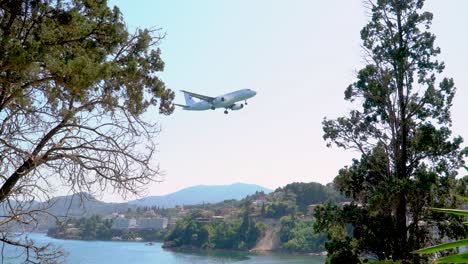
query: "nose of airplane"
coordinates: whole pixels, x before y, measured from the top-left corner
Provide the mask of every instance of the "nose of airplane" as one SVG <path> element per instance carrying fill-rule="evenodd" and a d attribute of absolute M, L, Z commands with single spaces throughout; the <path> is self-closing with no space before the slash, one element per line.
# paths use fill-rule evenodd
<path fill-rule="evenodd" d="M 250 91 L 252 91 L 252 95 L 254 96 L 258 93 L 256 91 L 252 90 Z"/>

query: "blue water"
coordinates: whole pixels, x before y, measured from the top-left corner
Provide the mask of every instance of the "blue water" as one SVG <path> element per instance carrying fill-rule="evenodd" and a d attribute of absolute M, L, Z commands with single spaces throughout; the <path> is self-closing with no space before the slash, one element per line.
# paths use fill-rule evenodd
<path fill-rule="evenodd" d="M 43 244 L 51 243 L 62 248 L 69 253 L 65 263 L 76 264 L 142 264 L 152 263 L 175 264 L 226 264 L 230 263 L 241 264 L 306 264 L 320 264 L 324 263 L 324 258 L 311 256 L 298 256 L 279 254 L 269 254 L 265 255 L 236 252 L 175 252 L 162 249 L 160 243 L 149 246 L 139 242 L 112 242 L 90 241 L 60 240 L 47 237 L 45 234 L 30 234 L 29 237 L 38 243 Z M 20 263 L 20 259 L 5 259 L 5 263 Z"/>

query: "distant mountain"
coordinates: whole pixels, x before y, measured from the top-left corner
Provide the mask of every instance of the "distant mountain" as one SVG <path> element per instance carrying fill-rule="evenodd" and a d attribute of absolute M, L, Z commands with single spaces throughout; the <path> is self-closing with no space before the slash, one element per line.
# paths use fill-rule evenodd
<path fill-rule="evenodd" d="M 90 194 L 86 193 L 79 193 L 74 195 L 54 197 L 46 203 L 42 203 L 42 207 L 48 207 L 47 211 L 57 216 L 84 217 L 82 216 L 88 217 L 95 214 L 105 215 L 110 214 L 114 212 L 119 212 L 125 211 L 130 207 L 136 207 L 125 203 L 109 203 L 103 202 L 98 200 Z"/>
<path fill-rule="evenodd" d="M 73 217 L 77 218 L 84 217 L 89 217 L 96 214 L 103 215 L 108 215 L 114 212 L 125 212 L 130 208 L 134 209 L 138 206 L 158 206 L 166 208 L 174 207 L 177 205 L 192 205 L 206 203 L 216 203 L 231 199 L 235 199 L 239 200 L 258 191 L 262 191 L 269 194 L 272 190 L 258 185 L 239 183 L 229 185 L 209 186 L 200 185 L 187 188 L 181 190 L 164 196 L 152 196 L 124 203 L 109 203 L 98 200 L 88 193 L 81 193 L 65 196 L 54 197 L 49 202 L 34 202 L 33 208 L 47 211 L 49 213 L 58 217 Z M 56 218 L 45 215 L 39 219 L 40 224 L 37 230 L 44 231 L 55 225 Z M 1 207 L 0 213 L 4 213 Z"/>
<path fill-rule="evenodd" d="M 262 191 L 269 194 L 272 190 L 255 184 L 235 183 L 230 185 L 200 185 L 189 187 L 167 195 L 161 196 L 151 196 L 129 202 L 129 204 L 141 206 L 158 206 L 167 208 L 174 207 L 177 205 L 192 205 L 206 203 L 214 203 L 221 202 L 225 200 L 235 199 L 237 200 L 242 199 L 249 195 L 253 194 L 257 191 Z"/>
<path fill-rule="evenodd" d="M 55 197 L 46 202 L 33 202 L 31 209 L 43 211 L 47 212 L 48 214 L 43 213 L 35 216 L 38 221 L 38 225 L 14 225 L 13 228 L 18 228 L 18 230 L 32 230 L 42 232 L 47 231 L 48 228 L 55 226 L 56 218 L 71 217 L 75 218 L 88 217 L 98 214 L 102 216 L 110 214 L 114 212 L 124 212 L 128 210 L 128 208 L 135 208 L 138 206 L 125 203 L 107 203 L 98 200 L 88 193 L 79 193 L 71 195 Z M 5 214 L 3 207 L 0 207 L 0 213 Z"/>

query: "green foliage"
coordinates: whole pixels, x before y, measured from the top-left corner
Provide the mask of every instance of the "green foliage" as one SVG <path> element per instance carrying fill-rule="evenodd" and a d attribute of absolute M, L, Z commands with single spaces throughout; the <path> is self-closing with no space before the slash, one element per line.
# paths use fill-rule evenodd
<path fill-rule="evenodd" d="M 265 203 L 262 203 L 261 208 L 260 214 L 263 218 L 266 214 L 266 207 Z"/>
<path fill-rule="evenodd" d="M 468 263 L 468 252 L 463 253 L 445 257 L 441 258 L 436 261 L 436 263 Z"/>
<path fill-rule="evenodd" d="M 79 218 L 81 219 L 70 218 L 63 222 L 57 222 L 56 227 L 48 230 L 48 235 L 52 237 L 63 238 L 67 238 L 67 232 L 70 228 L 79 229 L 72 237 L 76 239 L 91 240 L 109 240 L 116 234 L 112 229 L 113 221 L 110 219 L 104 219 L 98 215 L 94 215 L 88 218 Z"/>
<path fill-rule="evenodd" d="M 78 218 L 80 219 L 70 218 L 65 221 L 58 221 L 55 227 L 48 230 L 47 235 L 51 237 L 57 238 L 87 240 L 99 240 L 108 241 L 117 236 L 120 237 L 124 240 L 130 240 L 139 237 L 143 238 L 146 241 L 162 241 L 166 234 L 166 230 L 155 230 L 149 229 L 145 230 L 113 229 L 113 219 L 104 219 L 98 215 L 94 215 L 88 218 Z M 67 234 L 70 230 L 70 228 L 76 229 L 78 230 L 71 235 Z"/>
<path fill-rule="evenodd" d="M 274 218 L 278 219 L 286 215 L 296 214 L 296 205 L 291 202 L 274 202 L 276 203 L 271 203 L 267 204 L 265 211 L 264 216 L 270 218 Z"/>
<path fill-rule="evenodd" d="M 429 254 L 438 252 L 444 250 L 455 248 L 468 246 L 468 239 L 465 238 L 461 240 L 445 243 L 422 249 L 416 250 L 415 253 L 424 254 Z M 436 263 L 466 263 L 468 259 L 468 253 L 466 252 L 461 254 L 453 255 L 438 259 Z M 468 216 L 468 211 L 466 210 L 445 209 L 437 208 L 429 208 L 433 211 L 437 212 L 450 214 L 464 216 L 464 217 Z M 464 201 L 468 201 L 467 197 L 457 196 L 458 198 Z"/>
<path fill-rule="evenodd" d="M 327 264 L 338 264 L 345 263 L 354 264 L 361 263 L 359 257 L 359 253 L 354 242 L 348 237 L 348 238 L 341 240 L 332 239 L 325 243 L 325 247 L 328 252 L 328 257 L 326 261 Z"/>
<path fill-rule="evenodd" d="M 434 253 L 443 250 L 458 247 L 464 246 L 468 246 L 468 239 L 462 239 L 464 240 L 459 240 L 457 241 L 440 244 L 435 246 L 422 249 L 415 251 L 415 253 L 425 254 Z"/>
<path fill-rule="evenodd" d="M 156 148 L 155 138 L 160 131 L 155 119 L 143 119 L 143 113 L 152 107 L 162 115 L 172 114 L 174 93 L 159 79 L 158 74 L 165 68 L 157 45 L 163 36 L 158 30 L 141 28 L 130 33 L 118 8 L 109 8 L 107 0 L 9 0 L 0 2 L 0 116 L 3 124 L 0 133 L 0 146 L 4 159 L 1 164 L 0 203 L 11 201 L 36 201 L 51 196 L 58 183 L 64 192 L 76 192 L 94 190 L 110 190 L 122 194 L 138 194 L 143 186 L 158 177 L 159 173 L 153 159 Z M 17 215 L 28 215 L 36 220 L 41 212 L 31 204 L 16 203 L 17 208 L 11 208 L 0 225 L 0 231 L 11 238 L 11 245 L 21 245 L 28 250 L 27 256 L 46 251 L 46 247 L 32 247 L 24 239 L 8 234 L 11 229 L 3 224 L 20 224 L 25 221 Z M 89 222 L 84 231 L 86 237 L 94 237 L 95 226 Z M 40 253 L 44 256 L 55 256 L 51 254 Z"/>
<path fill-rule="evenodd" d="M 323 185 L 319 183 L 312 182 L 308 183 L 302 183 L 294 182 L 274 191 L 277 192 L 283 192 L 285 197 L 289 197 L 293 198 L 296 205 L 299 211 L 303 213 L 307 213 L 307 206 L 314 204 L 319 204 L 331 200 L 339 201 L 343 201 L 345 197 L 342 197 L 332 189 L 330 189 Z"/>
<path fill-rule="evenodd" d="M 370 262 L 373 264 L 402 264 L 402 262 L 400 261 L 384 260 L 380 261 L 376 261 Z"/>
<path fill-rule="evenodd" d="M 326 240 L 325 234 L 319 234 L 315 233 L 313 228 L 314 222 L 312 219 L 298 219 L 294 217 L 290 216 L 286 216 L 281 218 L 280 239 L 282 243 L 282 248 L 288 251 L 299 252 L 315 252 L 324 250 L 324 244 Z"/>
<path fill-rule="evenodd" d="M 256 243 L 262 232 L 265 228 L 264 226 L 255 222 L 246 209 L 241 219 L 236 219 L 227 221 L 215 222 L 201 222 L 196 220 L 197 216 L 192 215 L 178 221 L 174 229 L 172 229 L 166 237 L 164 247 L 190 247 L 212 249 L 222 249 L 245 250 L 252 248 Z"/>
<path fill-rule="evenodd" d="M 261 191 L 254 194 L 250 195 L 239 201 L 235 200 L 227 200 L 219 203 L 198 205 L 188 205 L 184 207 L 187 209 L 201 209 L 211 211 L 216 215 L 221 215 L 223 209 L 230 208 L 240 208 L 248 204 L 250 204 L 261 197 L 266 198 L 266 202 L 261 204 L 258 208 L 255 208 L 257 215 L 268 218 L 274 218 L 278 219 L 284 216 L 294 214 L 298 212 L 303 214 L 307 214 L 307 205 L 322 203 L 328 201 L 346 201 L 347 199 L 341 195 L 329 185 L 325 186 L 319 183 L 311 182 L 309 183 L 295 182 L 277 189 L 273 192 L 267 195 Z"/>
<path fill-rule="evenodd" d="M 452 214 L 454 215 L 465 216 L 465 217 L 468 216 L 468 211 L 466 210 L 453 209 L 435 208 L 430 208 L 431 210 L 436 212 Z"/>
<path fill-rule="evenodd" d="M 109 8 L 106 1 L 97 0 L 75 1 L 62 1 L 58 0 L 44 1 L 21 0 L 17 1 L 1 1 L 0 10 L 3 18 L 0 22 L 0 112 L 4 128 L 0 134 L 2 150 L 11 157 L 8 162 L 2 164 L 2 177 L 7 180 L 1 185 L 0 202 L 14 194 L 14 190 L 24 188 L 17 185 L 33 188 L 29 182 L 44 181 L 46 186 L 51 176 L 43 177 L 42 167 L 46 166 L 49 175 L 63 175 L 63 183 L 74 190 L 88 190 L 93 189 L 90 185 L 111 185 L 120 191 L 136 191 L 138 183 L 143 183 L 156 175 L 156 170 L 147 164 L 154 152 L 153 139 L 158 130 L 154 121 L 146 122 L 140 116 L 151 106 L 157 106 L 161 114 L 171 114 L 174 108 L 172 104 L 174 93 L 166 87 L 156 74 L 165 68 L 156 45 L 162 37 L 157 30 L 139 29 L 132 33 L 127 29 L 121 13 L 117 7 Z M 27 190 L 21 193 L 31 195 L 38 192 Z"/>
<path fill-rule="evenodd" d="M 358 72 L 357 81 L 347 87 L 344 99 L 358 106 L 345 117 L 323 121 L 324 138 L 329 146 L 333 144 L 341 148 L 358 150 L 361 157 L 339 171 L 334 183 L 338 190 L 356 202 L 361 207 L 327 205 L 317 210 L 317 230 L 327 230 L 333 241 L 347 245 L 353 243 L 357 247 L 341 253 L 348 255 L 356 251 L 369 253 L 381 260 L 387 259 L 411 261 L 416 264 L 426 260 L 409 252 L 427 245 L 433 237 L 432 231 L 438 230 L 440 237 L 457 238 L 466 233 L 466 228 L 459 223 L 458 218 L 428 211 L 426 207 L 453 208 L 458 202 L 453 195 L 462 191 L 456 178 L 458 168 L 463 165 L 468 150 L 461 147 L 462 138 L 451 134 L 450 110 L 456 90 L 452 79 L 444 78 L 436 82 L 445 65 L 437 59 L 440 49 L 434 46 L 435 37 L 429 30 L 433 14 L 422 11 L 424 0 L 403 0 L 399 1 L 372 1 L 369 6 L 372 15 L 369 22 L 360 33 L 368 64 Z"/>
<path fill-rule="evenodd" d="M 308 206 L 310 205 L 323 203 L 329 201 L 343 201 L 347 200 L 334 189 L 315 182 L 305 183 L 294 182 L 283 187 L 277 189 L 272 193 L 267 196 L 267 203 L 261 207 L 259 214 L 263 216 L 263 217 L 274 218 L 278 219 L 284 216 L 291 215 L 298 213 L 307 214 Z"/>

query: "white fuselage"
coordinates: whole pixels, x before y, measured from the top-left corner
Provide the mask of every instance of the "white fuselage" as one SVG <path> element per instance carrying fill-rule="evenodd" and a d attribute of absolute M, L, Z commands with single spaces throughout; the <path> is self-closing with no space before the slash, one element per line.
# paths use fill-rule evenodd
<path fill-rule="evenodd" d="M 222 108 L 228 109 L 234 106 L 236 102 L 244 101 L 256 95 L 256 92 L 250 89 L 244 89 L 236 91 L 227 94 L 216 97 L 213 102 L 209 102 L 202 100 L 186 106 L 182 109 L 186 110 L 199 111 L 211 109 Z"/>

